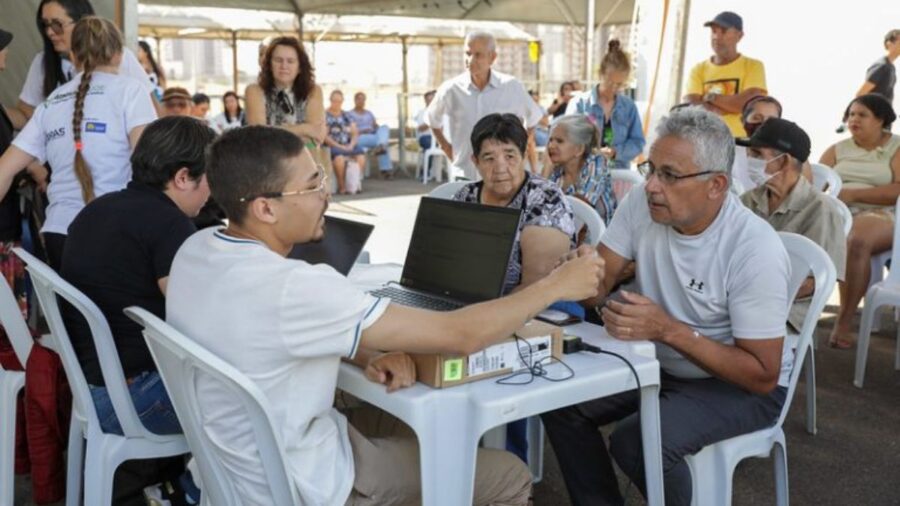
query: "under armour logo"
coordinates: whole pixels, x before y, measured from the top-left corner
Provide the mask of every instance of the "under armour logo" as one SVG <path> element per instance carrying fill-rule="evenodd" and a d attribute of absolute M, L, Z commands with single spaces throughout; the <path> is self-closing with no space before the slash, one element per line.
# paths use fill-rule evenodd
<path fill-rule="evenodd" d="M 704 282 L 700 281 L 696 281 L 693 277 L 687 287 L 699 293 L 702 293 L 704 284 Z"/>

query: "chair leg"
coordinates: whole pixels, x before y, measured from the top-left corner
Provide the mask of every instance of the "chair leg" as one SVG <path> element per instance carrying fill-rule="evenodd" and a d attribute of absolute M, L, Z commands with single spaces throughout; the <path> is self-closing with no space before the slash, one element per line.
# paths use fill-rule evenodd
<path fill-rule="evenodd" d="M 422 183 L 427 185 L 430 176 L 429 176 L 431 161 L 433 157 L 426 153 L 424 156 L 423 166 L 422 173 Z"/>
<path fill-rule="evenodd" d="M 84 505 L 111 505 L 113 492 L 113 477 L 117 466 L 109 460 L 109 455 L 101 442 L 89 441 L 86 455 L 85 468 L 92 470 L 84 476 Z"/>
<path fill-rule="evenodd" d="M 74 409 L 70 423 L 70 428 L 67 455 L 66 502 L 66 506 L 77 506 L 81 505 L 85 443 L 82 425 L 80 421 L 76 419 Z"/>
<path fill-rule="evenodd" d="M 814 351 L 812 346 L 810 346 L 806 355 L 804 362 L 806 386 L 806 403 L 807 425 L 807 432 L 812 435 L 817 434 L 816 401 L 816 388 Z"/>
<path fill-rule="evenodd" d="M 14 502 L 15 462 L 15 446 L 17 405 L 18 395 L 24 385 L 24 373 L 0 370 L 0 506 L 13 506 Z"/>
<path fill-rule="evenodd" d="M 789 506 L 789 490 L 788 473 L 786 449 L 781 442 L 776 441 L 773 448 L 774 469 L 776 493 L 776 506 Z"/>
<path fill-rule="evenodd" d="M 856 361 L 854 377 L 854 385 L 858 388 L 863 388 L 864 377 L 869 343 L 874 318 L 877 313 L 878 308 L 877 301 L 874 301 L 875 297 L 869 295 L 875 295 L 868 293 L 866 299 L 867 303 L 864 308 L 861 321 L 856 353 Z M 867 302 L 871 301 L 871 305 Z"/>
<path fill-rule="evenodd" d="M 895 365 L 894 363 L 895 370 L 900 370 L 900 324 L 898 324 L 898 328 L 896 337 L 897 341 L 895 347 Z"/>

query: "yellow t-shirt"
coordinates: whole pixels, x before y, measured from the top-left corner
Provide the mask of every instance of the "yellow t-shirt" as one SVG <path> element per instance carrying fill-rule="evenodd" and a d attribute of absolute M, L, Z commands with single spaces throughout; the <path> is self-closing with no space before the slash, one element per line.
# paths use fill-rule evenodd
<path fill-rule="evenodd" d="M 767 91 L 764 66 L 762 62 L 742 55 L 732 62 L 726 65 L 715 65 L 708 59 L 699 63 L 692 68 L 688 80 L 686 94 L 704 95 L 711 91 L 724 95 L 735 95 L 751 88 L 758 88 Z M 723 119 L 729 127 L 735 137 L 745 137 L 746 133 L 741 123 L 740 113 L 722 115 Z"/>

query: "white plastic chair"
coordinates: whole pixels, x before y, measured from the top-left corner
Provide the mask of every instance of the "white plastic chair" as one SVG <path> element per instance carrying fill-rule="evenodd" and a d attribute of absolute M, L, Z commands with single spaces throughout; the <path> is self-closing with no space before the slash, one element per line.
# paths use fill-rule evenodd
<path fill-rule="evenodd" d="M 606 228 L 602 219 L 597 210 L 587 203 L 576 197 L 568 195 L 567 199 L 572 207 L 575 217 L 576 230 L 580 230 L 582 226 L 587 226 L 587 234 L 585 238 L 585 243 L 593 246 L 597 246 Z"/>
<path fill-rule="evenodd" d="M 270 488 L 271 505 L 284 506 L 299 504 L 297 493 L 286 471 L 283 445 L 278 432 L 272 425 L 268 400 L 255 384 L 242 373 L 146 310 L 134 306 L 125 309 L 125 314 L 145 328 L 143 333 L 185 432 L 199 470 L 204 502 L 209 505 L 238 506 L 244 503 L 234 486 L 233 477 L 224 465 L 218 450 L 204 429 L 201 412 L 196 408 L 199 404 L 197 385 L 199 376 L 220 383 L 233 393 L 234 399 L 247 413 L 252 424 L 261 462 Z"/>
<path fill-rule="evenodd" d="M 452 182 L 445 183 L 433 189 L 427 196 L 431 197 L 449 200 L 464 186 L 469 183 L 465 181 L 454 181 Z"/>
<path fill-rule="evenodd" d="M 442 165 L 446 163 L 448 170 L 448 179 L 453 182 L 452 163 L 438 144 L 433 134 L 430 147 L 422 152 L 421 175 L 423 184 L 427 184 L 429 180 L 432 176 L 431 172 L 434 172 L 433 177 L 437 183 L 442 181 Z M 434 157 L 437 157 L 437 166 L 433 165 Z"/>
<path fill-rule="evenodd" d="M 712 505 L 717 506 L 727 506 L 731 504 L 733 471 L 741 460 L 749 457 L 766 458 L 775 452 L 774 459 L 776 494 L 776 504 L 783 506 L 789 504 L 787 459 L 785 437 L 782 426 L 791 404 L 806 353 L 810 348 L 815 327 L 836 282 L 836 270 L 829 256 L 817 245 L 805 237 L 795 234 L 782 232 L 778 234 L 782 239 L 791 261 L 791 278 L 788 292 L 792 301 L 804 279 L 812 272 L 815 282 L 815 291 L 800 333 L 794 346 L 795 354 L 788 392 L 778 420 L 772 427 L 736 437 L 707 446 L 695 455 L 685 458 L 692 472 L 693 494 L 692 504 L 696 506 Z"/>
<path fill-rule="evenodd" d="M 843 220 L 843 227 L 845 238 L 849 236 L 853 223 L 853 217 L 851 212 L 845 203 L 834 196 L 827 193 L 825 195 L 828 199 L 839 211 Z"/>
<path fill-rule="evenodd" d="M 832 168 L 820 163 L 810 163 L 813 177 L 813 186 L 817 189 L 826 193 L 836 198 L 842 189 L 842 181 L 840 177 Z"/>
<path fill-rule="evenodd" d="M 900 268 L 896 268 L 900 265 L 900 223 L 895 222 L 893 244 L 890 252 L 891 268 L 886 279 L 871 284 L 865 295 L 865 304 L 860 325 L 859 338 L 857 345 L 854 379 L 854 385 L 859 388 L 863 387 L 864 379 L 869 343 L 876 313 L 881 306 L 900 306 Z M 900 370 L 900 340 L 895 350 L 895 370 Z M 900 210 L 900 197 L 896 204 Z M 878 258 L 882 258 L 886 255 L 882 253 Z M 898 328 L 898 338 L 900 338 L 900 328 Z M 881 263 L 879 269 L 883 268 L 884 263 Z M 873 257 L 873 269 L 875 262 L 875 257 Z"/>
<path fill-rule="evenodd" d="M 15 452 L 15 442 L 17 403 L 18 396 L 24 387 L 25 381 L 25 371 L 4 370 L 0 365 L 0 506 L 12 506 L 14 502 Z M 32 346 L 32 338 L 12 289 L 5 280 L 0 280 L 0 324 L 8 337 L 19 363 L 24 367 L 30 354 Z"/>
<path fill-rule="evenodd" d="M 47 265 L 21 248 L 15 248 L 13 252 L 25 262 L 49 327 L 52 346 L 60 355 L 73 396 L 72 416 L 69 435 L 66 501 L 67 506 L 81 505 L 82 491 L 82 475 L 84 480 L 84 505 L 111 505 L 114 471 L 125 460 L 160 458 L 181 455 L 189 452 L 187 441 L 182 435 L 157 435 L 146 429 L 139 419 L 130 396 L 109 326 L 98 307 L 82 293 L 65 281 Z M 60 310 L 59 297 L 68 302 L 84 316 L 90 328 L 102 373 L 114 409 L 125 436 L 104 433 L 101 429 L 88 385 L 64 325 Z M 84 439 L 87 443 L 86 453 Z"/>
<path fill-rule="evenodd" d="M 646 180 L 637 172 L 630 169 L 610 169 L 611 178 L 613 187 L 613 193 L 615 194 L 617 201 L 621 202 L 627 193 L 635 186 L 642 184 Z"/>

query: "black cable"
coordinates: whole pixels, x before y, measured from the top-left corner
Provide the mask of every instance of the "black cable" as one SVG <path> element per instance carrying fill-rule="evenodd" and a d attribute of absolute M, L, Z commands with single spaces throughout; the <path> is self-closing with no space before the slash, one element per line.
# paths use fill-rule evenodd
<path fill-rule="evenodd" d="M 559 382 L 568 380 L 575 376 L 575 372 L 570 366 L 560 359 L 556 359 L 550 356 L 533 363 L 533 354 L 531 346 L 528 342 L 516 334 L 513 334 L 515 341 L 519 358 L 526 367 L 523 369 L 512 373 L 497 380 L 496 383 L 503 385 L 526 385 L 532 383 L 537 376 L 551 382 Z M 544 366 L 552 364 L 554 360 L 564 366 L 568 371 L 569 375 L 559 378 L 551 378 Z M 529 374 L 527 381 L 509 381 L 525 374 Z M 524 343 L 528 350 L 528 359 L 523 355 L 520 343 Z"/>

